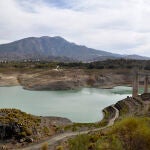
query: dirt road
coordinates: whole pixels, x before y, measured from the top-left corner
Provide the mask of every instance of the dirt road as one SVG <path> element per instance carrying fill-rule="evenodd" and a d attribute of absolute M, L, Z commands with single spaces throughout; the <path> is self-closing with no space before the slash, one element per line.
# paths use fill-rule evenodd
<path fill-rule="evenodd" d="M 113 125 L 115 121 L 119 116 L 119 110 L 117 109 L 113 106 L 111 107 L 113 107 L 115 111 L 115 115 L 109 122 L 106 126 L 99 128 L 98 128 L 91 130 L 84 131 L 78 132 L 80 131 L 76 132 L 65 133 L 52 137 L 49 139 L 43 142 L 37 144 L 31 145 L 25 148 L 19 149 L 17 150 L 39 150 L 42 146 L 44 143 L 48 143 L 48 145 L 52 145 L 59 141 L 64 139 L 65 138 L 66 138 L 78 135 L 81 134 L 79 135 L 83 134 L 87 134 L 89 132 L 98 131 L 109 127 Z"/>

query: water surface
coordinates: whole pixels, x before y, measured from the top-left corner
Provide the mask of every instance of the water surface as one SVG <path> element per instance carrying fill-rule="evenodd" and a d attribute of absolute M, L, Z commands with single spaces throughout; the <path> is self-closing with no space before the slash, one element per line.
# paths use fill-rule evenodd
<path fill-rule="evenodd" d="M 16 108 L 31 114 L 43 116 L 56 116 L 65 117 L 70 119 L 75 122 L 95 122 L 101 120 L 103 116 L 102 113 L 102 109 L 108 106 L 117 102 L 117 101 L 127 97 L 131 95 L 131 87 L 129 87 L 119 86 L 112 89 L 104 89 L 88 88 L 84 88 L 80 90 L 55 91 L 31 91 L 25 90 L 20 86 L 16 86 L 12 87 L 0 87 L 0 108 Z"/>

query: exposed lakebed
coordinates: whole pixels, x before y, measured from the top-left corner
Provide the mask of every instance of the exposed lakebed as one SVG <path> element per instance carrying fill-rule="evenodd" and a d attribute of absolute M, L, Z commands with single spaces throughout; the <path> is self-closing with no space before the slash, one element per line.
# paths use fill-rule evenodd
<path fill-rule="evenodd" d="M 31 114 L 42 116 L 56 116 L 69 118 L 71 121 L 76 122 L 95 122 L 101 120 L 103 116 L 102 112 L 102 108 L 103 109 L 108 106 L 117 102 L 117 101 L 127 97 L 131 95 L 131 91 L 132 89 L 131 87 L 119 86 L 112 89 L 107 89 L 87 88 L 83 88 L 79 90 L 75 90 L 55 91 L 33 91 L 25 90 L 20 86 L 14 86 L 12 87 L 0 87 L 0 108 L 16 108 Z"/>

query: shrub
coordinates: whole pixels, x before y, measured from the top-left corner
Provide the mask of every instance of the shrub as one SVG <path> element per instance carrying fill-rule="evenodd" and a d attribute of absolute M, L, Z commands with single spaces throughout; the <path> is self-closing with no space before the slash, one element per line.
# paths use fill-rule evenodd
<path fill-rule="evenodd" d="M 48 143 L 44 143 L 41 148 L 43 150 L 48 150 Z"/>
<path fill-rule="evenodd" d="M 26 132 L 21 132 L 20 135 L 22 137 L 26 137 Z"/>
<path fill-rule="evenodd" d="M 47 135 L 49 135 L 50 132 L 48 127 L 44 126 L 43 128 L 43 132 Z"/>
<path fill-rule="evenodd" d="M 138 118 L 128 117 L 130 118 L 126 118 L 117 123 L 111 128 L 108 130 L 104 131 L 104 133 L 102 134 L 95 133 L 86 135 L 79 135 L 77 136 L 73 139 L 69 140 L 69 150 L 150 150 L 150 118 Z"/>
<path fill-rule="evenodd" d="M 70 148 L 69 150 L 87 150 L 88 148 L 89 136 L 87 135 L 80 135 L 76 136 L 74 139 L 69 140 Z"/>
<path fill-rule="evenodd" d="M 138 118 L 126 118 L 114 126 L 112 130 L 112 134 L 114 134 L 117 138 L 121 140 L 122 142 L 123 148 L 124 146 L 126 150 L 138 150 L 140 149 L 145 150 L 149 150 L 150 148 L 150 128 L 147 120 L 146 119 Z"/>
<path fill-rule="evenodd" d="M 100 138 L 96 143 L 96 150 L 124 150 L 122 146 L 121 141 L 117 138 L 116 137 L 109 135 L 111 136 L 106 136 L 105 138 L 105 136 Z"/>
<path fill-rule="evenodd" d="M 32 135 L 32 130 L 31 130 L 27 128 L 25 128 L 25 131 L 28 136 Z"/>
<path fill-rule="evenodd" d="M 63 146 L 57 146 L 56 150 L 64 150 Z"/>

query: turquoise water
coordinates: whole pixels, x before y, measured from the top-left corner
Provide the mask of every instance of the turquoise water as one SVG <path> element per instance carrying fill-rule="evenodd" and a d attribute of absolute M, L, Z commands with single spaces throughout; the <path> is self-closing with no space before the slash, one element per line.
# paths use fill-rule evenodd
<path fill-rule="evenodd" d="M 0 87 L 0 108 L 16 108 L 31 114 L 42 116 L 54 116 L 65 117 L 70 119 L 75 122 L 94 122 L 98 121 L 103 118 L 102 109 L 105 108 L 105 107 L 115 103 L 119 100 L 131 95 L 131 87 L 129 87 L 119 86 L 112 89 L 104 89 L 88 88 L 84 88 L 80 90 L 55 91 L 31 91 L 25 90 L 20 86 L 15 86 L 13 87 Z"/>

